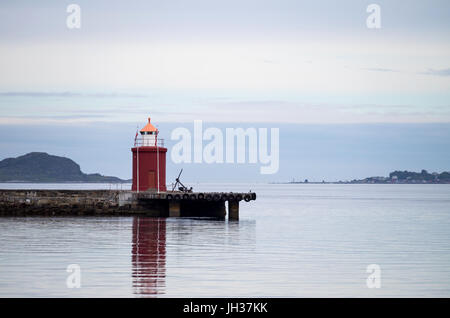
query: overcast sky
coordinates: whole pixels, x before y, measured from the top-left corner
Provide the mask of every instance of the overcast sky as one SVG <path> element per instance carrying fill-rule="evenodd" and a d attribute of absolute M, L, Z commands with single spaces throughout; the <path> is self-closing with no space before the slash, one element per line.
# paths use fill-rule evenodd
<path fill-rule="evenodd" d="M 42 126 L 64 135 L 60 130 L 64 127 L 79 131 L 79 136 L 100 126 L 114 137 L 116 125 L 120 124 L 133 130 L 149 116 L 159 123 L 189 123 L 198 118 L 208 123 L 222 122 L 229 126 L 249 125 L 256 127 L 295 127 L 288 130 L 295 138 L 302 139 L 302 125 L 371 124 L 436 124 L 440 135 L 447 135 L 450 115 L 450 1 L 334 1 L 330 0 L 308 1 L 288 0 L 266 1 L 209 1 L 205 0 L 123 1 L 15 1 L 3 0 L 0 4 L 0 116 L 2 152 L 0 158 L 28 152 L 25 140 L 17 140 L 14 147 L 5 148 L 11 138 L 7 131 L 22 131 L 27 125 Z M 81 6 L 81 29 L 70 29 L 66 27 L 67 7 L 71 2 Z M 381 29 L 370 29 L 366 27 L 367 5 L 377 3 L 381 9 Z M 128 167 L 120 168 L 122 161 L 103 171 L 86 160 L 86 169 L 127 177 Z M 382 172 L 396 165 L 377 166 L 370 158 L 362 158 L 364 167 L 358 175 Z M 310 177 L 323 178 L 353 177 L 351 168 L 326 177 L 315 173 Z M 48 150 L 48 142 L 42 139 L 42 145 L 33 148 Z M 409 140 L 411 130 L 402 130 L 404 140 Z M 410 167 L 425 168 L 426 162 L 416 163 Z M 432 139 L 418 138 L 426 144 L 432 143 Z M 370 147 L 370 138 L 359 146 Z M 450 169 L 437 164 L 429 168 Z M 340 159 L 337 151 L 330 160 Z M 76 157 L 78 152 L 68 152 L 68 156 Z M 299 155 L 285 150 L 291 157 Z"/>

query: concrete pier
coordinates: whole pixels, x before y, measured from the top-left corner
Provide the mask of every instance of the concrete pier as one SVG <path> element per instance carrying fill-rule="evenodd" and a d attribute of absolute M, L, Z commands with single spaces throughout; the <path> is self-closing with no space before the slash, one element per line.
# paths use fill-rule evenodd
<path fill-rule="evenodd" d="M 228 201 L 229 219 L 232 220 L 239 220 L 239 202 L 237 201 Z"/>
<path fill-rule="evenodd" d="M 228 208 L 229 218 L 233 220 L 239 220 L 239 202 L 244 201 L 248 202 L 256 199 L 256 193 L 208 192 L 193 192 L 189 193 L 179 192 L 143 192 L 100 190 L 0 190 L 0 216 L 54 216 L 77 215 L 115 216 L 130 215 L 142 215 L 160 217 L 203 217 L 226 218 L 225 204 L 228 200 Z"/>
<path fill-rule="evenodd" d="M 181 215 L 181 206 L 180 201 L 170 201 L 169 204 L 169 217 L 180 217 Z"/>

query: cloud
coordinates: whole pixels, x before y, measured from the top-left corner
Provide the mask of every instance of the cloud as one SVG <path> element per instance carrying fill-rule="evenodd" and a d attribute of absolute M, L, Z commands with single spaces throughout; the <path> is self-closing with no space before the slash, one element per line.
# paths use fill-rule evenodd
<path fill-rule="evenodd" d="M 417 73 L 420 74 L 428 75 L 441 76 L 450 76 L 450 68 L 445 68 L 447 69 L 428 69 L 428 71 L 424 72 Z"/>
<path fill-rule="evenodd" d="M 221 102 L 215 101 L 209 102 L 205 102 L 204 107 L 205 111 L 201 116 L 194 119 L 201 119 L 212 122 L 236 122 L 243 123 L 248 122 L 271 123 L 316 124 L 338 124 L 361 123 L 420 123 L 443 122 L 450 122 L 450 111 L 449 107 L 436 108 L 437 107 L 427 107 L 427 108 L 408 105 L 347 104 L 329 103 L 314 103 L 294 102 L 279 100 L 252 100 L 247 101 L 225 101 Z"/>
<path fill-rule="evenodd" d="M 90 93 L 68 92 L 48 92 L 28 91 L 30 92 L 24 91 L 14 91 L 10 92 L 0 92 L 0 96 L 5 97 L 88 97 L 101 98 L 122 97 L 141 98 L 148 97 L 148 95 L 140 94 L 113 93 Z"/>
<path fill-rule="evenodd" d="M 296 102 L 281 100 L 245 100 L 211 99 L 207 98 L 196 103 L 195 107 L 185 108 L 176 104 L 166 108 L 154 106 L 150 103 L 145 105 L 114 106 L 98 108 L 92 107 L 78 107 L 77 104 L 63 108 L 59 111 L 53 108 L 46 112 L 36 112 L 25 115 L 22 111 L 6 112 L 0 117 L 0 125 L 23 124 L 68 124 L 102 122 L 106 123 L 119 122 L 131 122 L 138 123 L 150 116 L 158 122 L 191 122 L 198 119 L 207 122 L 261 123 L 324 124 L 365 123 L 413 123 L 450 122 L 450 106 L 434 107 L 430 106 L 426 107 L 404 104 L 390 104 L 336 103 L 318 103 Z"/>
<path fill-rule="evenodd" d="M 416 72 L 416 74 L 425 75 L 444 76 L 450 76 L 450 68 L 440 69 L 435 69 L 429 68 L 427 71 L 423 72 Z M 362 70 L 372 71 L 377 72 L 388 72 L 403 73 L 407 73 L 402 71 L 394 69 L 388 68 L 362 68 Z"/>
<path fill-rule="evenodd" d="M 384 68 L 363 68 L 363 70 L 373 71 L 380 72 L 401 72 L 399 71 L 394 69 Z"/>

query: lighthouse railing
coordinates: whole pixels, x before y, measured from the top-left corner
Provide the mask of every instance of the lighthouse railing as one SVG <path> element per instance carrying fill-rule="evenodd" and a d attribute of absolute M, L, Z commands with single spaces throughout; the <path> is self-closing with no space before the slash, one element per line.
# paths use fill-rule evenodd
<path fill-rule="evenodd" d="M 155 141 L 140 137 L 139 139 L 139 137 L 135 139 L 134 146 L 137 147 L 154 147 L 158 146 L 159 147 L 164 147 L 164 139 L 160 139 L 158 138 L 155 143 Z"/>

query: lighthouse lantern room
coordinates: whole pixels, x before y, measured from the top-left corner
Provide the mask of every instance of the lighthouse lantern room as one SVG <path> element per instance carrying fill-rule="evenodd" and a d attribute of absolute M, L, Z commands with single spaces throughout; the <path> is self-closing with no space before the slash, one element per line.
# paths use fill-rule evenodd
<path fill-rule="evenodd" d="M 157 142 L 157 138 L 158 132 L 157 128 L 152 125 L 151 122 L 151 118 L 148 118 L 148 122 L 146 126 L 140 130 L 140 133 L 142 137 L 142 146 L 156 146 Z"/>
<path fill-rule="evenodd" d="M 150 123 L 152 119 L 148 118 L 148 122 L 146 126 L 140 130 L 140 137 L 136 133 L 135 144 L 132 149 L 133 159 L 133 174 L 132 191 L 142 192 L 140 191 L 162 192 L 166 192 L 166 156 L 167 148 L 164 148 L 163 140 L 158 138 L 158 129 Z"/>

